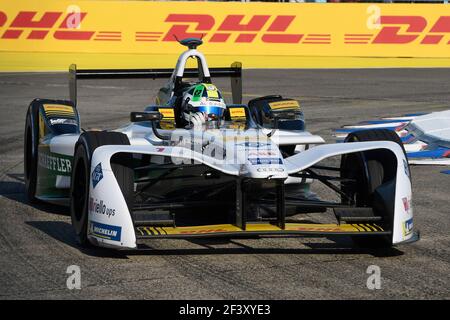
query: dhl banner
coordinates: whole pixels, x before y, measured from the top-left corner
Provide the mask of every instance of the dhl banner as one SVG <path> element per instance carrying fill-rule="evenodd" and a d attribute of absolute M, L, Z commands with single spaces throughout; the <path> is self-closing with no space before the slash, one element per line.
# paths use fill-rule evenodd
<path fill-rule="evenodd" d="M 211 65 L 221 66 L 230 64 L 234 61 L 242 61 L 244 68 L 360 67 L 382 67 L 423 66 L 450 67 L 450 5 L 440 4 L 415 4 L 271 3 L 108 1 L 58 0 L 22 1 L 0 0 L 0 71 L 66 70 L 70 63 L 77 63 L 80 68 L 163 67 L 173 67 L 177 56 L 184 48 L 175 40 L 190 37 L 202 38 L 204 42 L 200 49 L 205 53 Z"/>

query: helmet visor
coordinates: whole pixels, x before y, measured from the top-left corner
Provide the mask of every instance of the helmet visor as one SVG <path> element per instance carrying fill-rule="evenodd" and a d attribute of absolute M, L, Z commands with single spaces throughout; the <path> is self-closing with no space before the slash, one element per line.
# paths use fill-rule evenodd
<path fill-rule="evenodd" d="M 199 106 L 194 109 L 198 112 L 203 112 L 208 115 L 208 116 L 212 114 L 213 115 L 219 119 L 222 117 L 225 110 L 226 109 L 221 107 L 215 106 Z"/>

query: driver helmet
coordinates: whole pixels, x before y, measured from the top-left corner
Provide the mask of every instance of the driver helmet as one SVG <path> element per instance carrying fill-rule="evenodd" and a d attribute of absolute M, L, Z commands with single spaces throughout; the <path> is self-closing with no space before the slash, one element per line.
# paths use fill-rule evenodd
<path fill-rule="evenodd" d="M 204 114 L 206 121 L 214 121 L 221 120 L 226 109 L 226 105 L 222 95 L 215 85 L 202 83 L 197 85 L 196 85 L 185 93 L 183 97 L 183 110 L 190 113 L 195 113 L 200 112 Z"/>

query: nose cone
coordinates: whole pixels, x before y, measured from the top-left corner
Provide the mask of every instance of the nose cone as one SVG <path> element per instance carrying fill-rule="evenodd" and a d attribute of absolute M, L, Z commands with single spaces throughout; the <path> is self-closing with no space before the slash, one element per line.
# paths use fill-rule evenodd
<path fill-rule="evenodd" d="M 252 178 L 265 179 L 285 179 L 288 177 L 286 169 L 284 164 L 255 164 L 251 163 L 247 163 L 245 167 L 246 171 L 245 175 Z"/>
<path fill-rule="evenodd" d="M 243 174 L 252 178 L 263 178 L 284 179 L 288 177 L 282 156 L 277 146 L 270 143 L 262 144 L 264 143 L 258 143 L 254 144 L 250 143 L 244 146 L 240 153 L 243 158 Z"/>

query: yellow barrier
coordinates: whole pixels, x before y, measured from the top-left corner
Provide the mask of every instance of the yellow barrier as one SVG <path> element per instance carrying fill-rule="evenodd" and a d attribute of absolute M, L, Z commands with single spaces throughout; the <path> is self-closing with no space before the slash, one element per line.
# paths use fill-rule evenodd
<path fill-rule="evenodd" d="M 211 65 L 227 65 L 236 60 L 242 61 L 245 68 L 356 67 L 403 67 L 407 66 L 428 67 L 450 67 L 450 6 L 435 4 L 329 4 L 173 2 L 113 1 L 57 1 L 53 0 L 29 1 L 17 1 L 0 0 L 0 71 L 66 70 L 69 63 L 77 63 L 80 68 L 159 67 L 173 67 L 176 58 L 183 49 L 174 38 L 203 37 L 205 44 L 200 48 L 206 55 Z"/>

